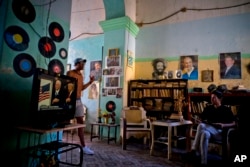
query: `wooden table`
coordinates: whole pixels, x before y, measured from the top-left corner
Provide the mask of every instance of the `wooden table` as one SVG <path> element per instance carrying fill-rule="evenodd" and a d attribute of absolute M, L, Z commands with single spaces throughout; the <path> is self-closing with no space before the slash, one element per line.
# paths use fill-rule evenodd
<path fill-rule="evenodd" d="M 81 167 L 83 162 L 83 153 L 82 146 L 78 144 L 65 142 L 60 141 L 59 136 L 59 132 L 81 128 L 86 127 L 86 125 L 84 124 L 70 124 L 63 127 L 58 127 L 50 129 L 43 129 L 35 128 L 31 126 L 18 126 L 17 129 L 19 133 L 18 132 L 17 146 L 17 150 L 19 154 L 21 154 L 20 141 L 22 132 L 28 132 L 28 147 L 22 150 L 28 153 L 26 154 L 30 157 L 34 156 L 35 158 L 39 158 L 39 155 L 34 154 L 30 154 L 30 151 L 33 150 L 33 152 L 44 150 L 50 151 L 52 153 L 51 157 L 55 155 L 56 161 L 56 163 L 66 164 L 68 165 Z M 75 149 L 80 150 L 80 158 L 79 163 L 71 162 L 60 161 L 58 155 Z M 47 134 L 55 132 L 56 132 L 56 140 L 41 144 L 41 135 Z M 31 134 L 33 133 L 38 134 L 39 136 L 37 140 L 37 138 L 33 139 L 35 141 L 31 141 L 30 133 Z M 32 145 L 30 144 L 33 143 Z"/>
<path fill-rule="evenodd" d="M 117 127 L 121 125 L 117 124 L 113 124 L 99 123 L 91 123 L 91 129 L 90 140 L 91 142 L 93 138 L 97 138 L 99 139 L 106 138 L 103 135 L 103 127 L 107 127 L 108 129 L 107 143 L 109 144 L 109 142 L 114 140 L 115 144 L 116 143 L 117 137 L 116 138 L 117 134 Z M 114 136 L 112 138 L 110 135 L 110 129 L 113 128 L 114 128 L 115 132 Z M 94 134 L 93 131 L 94 126 L 97 126 L 98 128 L 98 134 Z"/>
<path fill-rule="evenodd" d="M 168 145 L 168 150 L 167 157 L 169 161 L 171 159 L 172 151 L 172 130 L 173 126 L 175 128 L 174 135 L 177 135 L 177 128 L 175 127 L 180 126 L 189 125 L 188 130 L 186 136 L 187 138 L 189 135 L 189 130 L 191 129 L 191 125 L 193 124 L 191 121 L 187 120 L 179 121 L 166 120 L 162 121 L 153 121 L 152 124 L 152 128 L 151 132 L 152 136 L 152 142 L 151 146 L 150 155 L 153 155 L 154 145 L 156 143 L 160 143 Z M 155 139 L 155 133 L 154 135 L 155 126 L 169 127 L 168 128 L 168 132 L 167 141 L 160 141 Z"/>

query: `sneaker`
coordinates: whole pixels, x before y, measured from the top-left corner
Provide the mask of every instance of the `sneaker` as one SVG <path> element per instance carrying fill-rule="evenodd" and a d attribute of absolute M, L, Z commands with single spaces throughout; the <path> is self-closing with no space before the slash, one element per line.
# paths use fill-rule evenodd
<path fill-rule="evenodd" d="M 83 146 L 83 153 L 86 154 L 93 155 L 94 153 L 94 151 L 93 151 L 89 148 L 85 146 L 84 148 Z"/>

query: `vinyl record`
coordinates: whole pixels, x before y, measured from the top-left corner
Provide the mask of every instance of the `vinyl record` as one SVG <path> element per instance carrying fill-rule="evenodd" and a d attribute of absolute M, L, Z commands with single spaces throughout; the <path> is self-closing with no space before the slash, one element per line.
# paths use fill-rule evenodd
<path fill-rule="evenodd" d="M 116 105 L 114 101 L 108 101 L 106 104 L 106 109 L 108 112 L 112 112 L 116 109 Z"/>
<path fill-rule="evenodd" d="M 28 48 L 29 40 L 30 40 L 28 35 L 26 31 L 20 27 L 18 26 L 10 26 L 5 30 L 4 35 L 4 39 L 8 46 L 12 49 L 16 51 L 23 51 Z"/>
<path fill-rule="evenodd" d="M 22 53 L 18 55 L 14 58 L 13 65 L 13 67 L 16 73 L 20 76 L 25 78 L 29 77 L 33 75 L 36 68 L 36 63 L 32 56 L 29 56 L 31 55 L 24 53 Z"/>
<path fill-rule="evenodd" d="M 54 59 L 50 61 L 48 67 L 48 71 L 52 74 L 59 74 L 63 75 L 64 73 L 64 68 L 63 64 L 60 60 L 56 59 Z"/>
<path fill-rule="evenodd" d="M 68 55 L 67 54 L 67 50 L 65 48 L 61 48 L 59 51 L 59 55 L 62 59 L 66 59 Z"/>
<path fill-rule="evenodd" d="M 168 79 L 172 79 L 173 77 L 173 71 L 168 71 Z"/>
<path fill-rule="evenodd" d="M 33 22 L 36 16 L 35 8 L 34 7 L 30 2 L 29 0 L 13 0 L 12 5 L 12 9 L 16 17 L 23 22 L 28 23 L 29 23 Z"/>
<path fill-rule="evenodd" d="M 61 42 L 64 38 L 64 31 L 62 27 L 59 23 L 55 22 L 52 22 L 49 26 L 49 33 L 52 39 L 53 40 L 57 42 Z"/>
<path fill-rule="evenodd" d="M 49 58 L 53 57 L 55 54 L 56 50 L 56 46 L 52 39 L 48 37 L 43 37 L 39 40 L 38 47 L 40 52 L 44 57 Z"/>

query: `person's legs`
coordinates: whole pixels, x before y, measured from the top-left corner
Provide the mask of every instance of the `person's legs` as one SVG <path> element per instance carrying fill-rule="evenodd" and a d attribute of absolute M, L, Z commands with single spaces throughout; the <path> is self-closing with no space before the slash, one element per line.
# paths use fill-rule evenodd
<path fill-rule="evenodd" d="M 204 130 L 206 125 L 204 123 L 200 123 L 197 127 L 197 129 L 194 140 L 191 147 L 191 150 L 199 151 L 200 147 L 200 144 L 201 136 Z"/>
<path fill-rule="evenodd" d="M 84 147 L 85 147 L 84 132 L 84 128 L 78 128 L 78 134 L 80 141 L 81 145 Z M 83 117 L 75 117 L 77 123 L 79 124 L 83 124 L 84 122 L 83 121 Z"/>
<path fill-rule="evenodd" d="M 211 136 L 209 131 L 204 130 L 202 134 L 201 135 L 200 141 L 201 139 L 200 146 L 201 162 L 201 164 L 207 164 L 207 160 L 208 148 L 209 140 Z"/>
<path fill-rule="evenodd" d="M 83 118 L 84 116 L 84 110 L 83 105 L 81 101 L 82 100 L 77 100 L 76 103 L 76 105 L 75 118 L 78 124 L 84 124 Z M 78 134 L 80 141 L 81 144 L 83 148 L 83 152 L 86 154 L 94 154 L 94 153 L 90 148 L 86 147 L 85 143 L 84 134 L 84 128 L 78 128 Z"/>

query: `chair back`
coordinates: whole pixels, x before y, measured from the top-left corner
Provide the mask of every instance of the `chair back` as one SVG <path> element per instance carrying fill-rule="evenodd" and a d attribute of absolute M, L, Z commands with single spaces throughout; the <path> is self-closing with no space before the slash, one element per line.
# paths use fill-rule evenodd
<path fill-rule="evenodd" d="M 122 117 L 126 119 L 127 123 L 127 125 L 140 125 L 144 126 L 145 124 L 146 115 L 146 111 L 141 107 L 133 106 L 129 106 L 131 107 L 124 107 L 122 111 Z"/>

